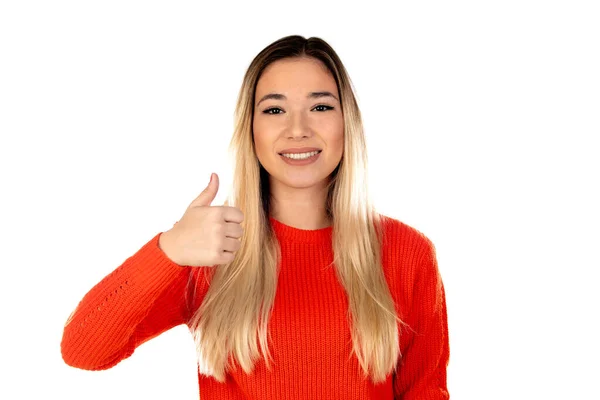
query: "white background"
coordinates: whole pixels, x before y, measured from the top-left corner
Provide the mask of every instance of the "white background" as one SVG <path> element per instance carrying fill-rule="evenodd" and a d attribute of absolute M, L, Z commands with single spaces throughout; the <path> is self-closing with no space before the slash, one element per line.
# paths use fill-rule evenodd
<path fill-rule="evenodd" d="M 452 399 L 600 399 L 598 384 L 600 350 L 598 320 L 599 219 L 600 50 L 600 16 L 592 1 L 521 1 L 386 2 L 368 1 L 359 6 L 330 2 L 231 2 L 81 1 L 5 1 L 0 7 L 0 134 L 2 280 L 0 288 L 2 398 L 121 399 L 198 399 L 193 339 L 183 324 L 139 347 L 131 358 L 104 372 L 83 371 L 65 365 L 59 352 L 64 322 L 85 293 L 157 233 L 169 229 L 208 182 L 211 171 L 220 174 L 222 187 L 230 181 L 226 151 L 232 133 L 234 105 L 244 72 L 254 56 L 272 41 L 291 34 L 322 37 L 334 47 L 350 73 L 363 115 L 368 144 L 370 184 L 379 211 L 420 229 L 435 243 L 447 294 L 451 355 L 447 381 Z M 221 205 L 226 195 L 220 191 L 213 204 Z"/>

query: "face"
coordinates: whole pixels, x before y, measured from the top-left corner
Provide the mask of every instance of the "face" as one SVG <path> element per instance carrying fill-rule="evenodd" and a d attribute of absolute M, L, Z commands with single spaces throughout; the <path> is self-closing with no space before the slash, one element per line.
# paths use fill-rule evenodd
<path fill-rule="evenodd" d="M 270 175 L 271 185 L 283 185 L 296 188 L 323 187 L 328 182 L 328 178 L 340 162 L 343 152 L 344 122 L 336 83 L 333 77 L 321 61 L 310 58 L 289 58 L 274 62 L 265 69 L 258 82 L 254 102 L 253 135 L 257 156 L 261 164 Z M 304 165 L 289 165 L 280 153 L 284 150 L 303 147 L 313 147 L 321 150 L 315 161 Z M 322 93 L 327 91 L 332 95 L 326 95 Z"/>

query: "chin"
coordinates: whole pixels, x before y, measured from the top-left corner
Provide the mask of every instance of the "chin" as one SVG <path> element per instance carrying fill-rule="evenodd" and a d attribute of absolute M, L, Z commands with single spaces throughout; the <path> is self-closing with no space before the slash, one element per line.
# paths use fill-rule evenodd
<path fill-rule="evenodd" d="M 299 188 L 308 188 L 316 185 L 321 184 L 326 177 L 320 178 L 322 177 L 306 176 L 287 176 L 280 179 L 280 182 L 290 187 Z"/>

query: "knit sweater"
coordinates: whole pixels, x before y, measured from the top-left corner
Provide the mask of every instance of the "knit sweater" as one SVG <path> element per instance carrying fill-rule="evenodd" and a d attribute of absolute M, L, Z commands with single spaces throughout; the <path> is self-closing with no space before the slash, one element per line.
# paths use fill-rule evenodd
<path fill-rule="evenodd" d="M 348 315 L 348 302 L 345 291 L 338 281 L 333 267 L 327 267 L 333 260 L 332 241 L 332 226 L 315 230 L 303 230 L 285 224 L 271 217 L 270 221 L 281 247 L 282 258 L 274 307 L 269 321 L 270 349 L 274 361 L 269 371 L 262 357 L 257 361 L 251 374 L 247 374 L 240 368 L 227 374 L 225 383 L 221 383 L 208 374 L 198 373 L 200 400 L 319 399 L 437 400 L 449 398 L 446 381 L 446 370 L 449 359 L 449 346 L 445 295 L 433 243 L 421 232 L 393 218 L 383 216 L 386 237 L 382 247 L 382 262 L 384 271 L 399 317 L 413 329 L 401 329 L 399 339 L 401 352 L 396 371 L 389 374 L 384 382 L 376 385 L 364 378 L 356 354 L 351 357 L 352 341 Z M 66 322 L 61 343 L 62 358 L 69 366 L 89 370 L 102 370 L 110 368 L 132 355 L 137 347 L 173 327 L 189 322 L 193 313 L 200 305 L 210 282 L 204 274 L 209 267 L 190 267 L 177 265 L 157 246 L 161 231 L 97 284 L 84 296 Z M 193 298 L 188 283 L 190 276 L 197 289 Z"/>

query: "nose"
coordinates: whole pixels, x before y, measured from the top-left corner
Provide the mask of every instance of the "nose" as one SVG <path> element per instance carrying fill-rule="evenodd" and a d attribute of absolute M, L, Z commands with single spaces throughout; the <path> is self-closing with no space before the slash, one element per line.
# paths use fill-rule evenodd
<path fill-rule="evenodd" d="M 295 113 L 295 115 L 292 115 L 290 119 L 290 124 L 287 136 L 292 139 L 306 137 L 310 137 L 312 134 L 309 126 L 306 122 L 305 118 L 302 113 Z"/>

